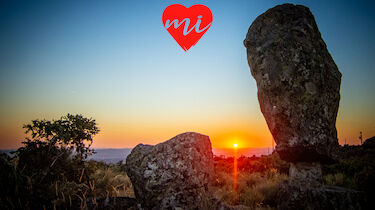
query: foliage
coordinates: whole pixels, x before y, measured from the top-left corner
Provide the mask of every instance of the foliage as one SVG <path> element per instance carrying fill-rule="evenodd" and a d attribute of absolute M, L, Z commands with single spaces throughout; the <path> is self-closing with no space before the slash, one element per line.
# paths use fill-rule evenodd
<path fill-rule="evenodd" d="M 45 120 L 35 120 L 30 124 L 24 126 L 26 133 L 31 134 L 31 138 L 26 138 L 24 145 L 15 152 L 15 156 L 11 159 L 3 155 L 1 157 L 1 186 L 9 191 L 1 195 L 0 204 L 5 209 L 37 209 L 50 208 L 58 206 L 64 201 L 73 199 L 69 195 L 75 195 L 82 190 L 88 181 L 89 176 L 83 172 L 86 170 L 85 158 L 93 152 L 90 147 L 94 135 L 99 132 L 95 120 L 85 118 L 81 115 L 73 115 L 69 114 L 62 117 L 58 120 L 49 121 Z"/>
<path fill-rule="evenodd" d="M 270 156 L 254 157 L 242 157 L 238 158 L 238 169 L 237 190 L 234 189 L 233 162 L 234 161 L 233 157 L 227 158 L 215 157 L 215 180 L 212 186 L 215 197 L 222 200 L 227 203 L 233 205 L 237 205 L 239 204 L 247 206 L 253 209 L 258 209 L 260 208 L 265 209 L 274 208 L 276 205 L 275 201 L 280 182 L 281 182 L 287 178 L 286 173 L 279 172 L 281 170 L 285 171 L 289 164 L 279 159 L 277 153 Z"/>
<path fill-rule="evenodd" d="M 280 159 L 279 155 L 276 153 L 271 154 L 273 155 L 257 157 L 256 156 L 250 157 L 246 157 L 242 156 L 237 159 L 238 165 L 238 171 L 241 171 L 251 173 L 260 172 L 264 172 L 272 168 L 277 170 L 281 173 L 288 174 L 289 170 L 289 163 Z M 215 171 L 224 171 L 228 173 L 233 173 L 233 166 L 234 158 L 232 157 L 225 158 L 214 156 Z"/>
<path fill-rule="evenodd" d="M 325 166 L 323 169 L 325 182 L 327 185 L 338 186 L 358 190 L 365 191 L 368 197 L 368 200 L 372 202 L 375 200 L 375 163 L 374 161 L 375 157 L 375 153 L 372 153 L 361 155 L 346 159 L 341 160 L 340 162 Z"/>
<path fill-rule="evenodd" d="M 38 141 L 30 141 L 23 147 L 16 152 L 17 169 L 27 181 L 23 184 L 27 190 L 25 190 L 27 199 L 27 205 L 31 208 L 39 208 L 42 206 L 50 207 L 57 203 L 61 203 L 59 196 L 59 192 L 65 194 L 73 194 L 80 190 L 80 184 L 87 181 L 87 176 L 82 176 L 82 173 L 85 169 L 85 165 L 80 156 L 74 156 L 69 148 L 55 146 L 46 142 Z M 67 182 L 71 186 L 65 191 L 58 191 L 57 189 L 61 185 L 66 185 Z"/>
<path fill-rule="evenodd" d="M 103 162 L 97 162 L 92 160 L 88 162 L 90 168 L 94 167 L 95 169 L 92 174 L 91 172 L 89 178 L 90 189 L 91 191 L 90 196 L 95 197 L 120 197 L 124 196 L 129 197 L 134 197 L 134 193 L 133 188 L 131 182 L 124 169 L 125 164 L 121 161 L 116 164 L 108 164 L 108 165 Z"/>
<path fill-rule="evenodd" d="M 12 162 L 10 157 L 6 154 L 0 153 L 0 189 L 0 209 L 21 209 L 22 205 L 19 205 L 23 202 L 22 197 L 22 190 L 22 186 L 20 183 L 24 182 L 23 178 L 16 169 L 16 168 Z"/>
<path fill-rule="evenodd" d="M 33 142 L 40 143 L 45 142 L 53 146 L 58 146 L 67 148 L 74 149 L 77 154 L 84 158 L 91 154 L 92 150 L 90 147 L 93 141 L 93 136 L 99 132 L 99 129 L 96 125 L 96 121 L 90 118 L 86 118 L 81 115 L 76 115 L 68 114 L 59 119 L 50 121 L 44 120 L 33 120 L 31 124 L 27 124 L 23 126 L 25 129 L 27 134 L 31 134 L 31 139 L 27 138 L 24 143 L 27 147 L 27 145 Z M 85 145 L 87 142 L 88 146 Z"/>
<path fill-rule="evenodd" d="M 134 192 L 130 180 L 124 170 L 124 164 L 120 162 L 116 164 L 107 164 L 103 162 L 98 162 L 93 160 L 85 161 L 83 167 L 74 164 L 73 159 L 67 159 L 64 161 L 72 163 L 71 167 L 61 160 L 55 162 L 54 165 L 60 165 L 67 168 L 65 172 L 51 168 L 48 173 L 42 169 L 34 170 L 33 173 L 27 172 L 25 169 L 21 171 L 16 165 L 18 160 L 15 159 L 11 160 L 6 154 L 0 154 L 0 165 L 1 169 L 6 169 L 0 171 L 0 187 L 6 190 L 0 191 L 0 209 L 38 209 L 69 208 L 73 203 L 75 205 L 86 202 L 88 198 L 111 197 L 134 197 Z M 45 176 L 37 176 L 45 173 Z M 81 167 L 81 171 L 76 169 Z M 59 175 L 55 174 L 62 173 Z"/>

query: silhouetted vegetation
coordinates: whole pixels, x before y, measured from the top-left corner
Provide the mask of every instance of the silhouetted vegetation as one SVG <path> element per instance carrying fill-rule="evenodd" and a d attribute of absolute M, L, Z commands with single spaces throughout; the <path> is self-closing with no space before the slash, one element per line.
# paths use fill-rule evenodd
<path fill-rule="evenodd" d="M 95 120 L 86 118 L 81 115 L 71 115 L 69 114 L 57 120 L 48 121 L 46 120 L 35 120 L 24 126 L 26 133 L 31 135 L 23 143 L 24 145 L 15 152 L 12 158 L 5 154 L 0 154 L 0 186 L 2 190 L 0 192 L 0 209 L 40 209 L 69 208 L 72 203 L 77 200 L 84 202 L 87 198 L 99 196 L 103 197 L 108 196 L 132 195 L 132 189 L 129 179 L 124 172 L 122 163 L 106 165 L 108 164 L 92 161 L 86 161 L 87 157 L 94 152 L 90 147 L 93 140 L 93 136 L 99 132 Z"/>
<path fill-rule="evenodd" d="M 361 156 L 355 156 L 351 158 L 345 159 L 337 163 L 330 165 L 324 166 L 324 175 L 325 183 L 328 185 L 343 187 L 352 189 L 356 190 L 365 191 L 367 196 L 370 203 L 374 203 L 375 199 L 375 149 L 372 153 L 364 154 Z"/>
<path fill-rule="evenodd" d="M 130 180 L 125 171 L 125 164 L 121 161 L 115 164 L 109 164 L 92 160 L 87 160 L 88 156 L 95 152 L 90 147 L 93 141 L 93 137 L 100 131 L 94 119 L 85 118 L 81 115 L 72 115 L 68 114 L 57 120 L 35 120 L 24 126 L 25 130 L 29 135 L 18 150 L 11 157 L 0 152 L 0 209 L 68 209 L 72 207 L 77 208 L 77 204 L 83 209 L 89 199 L 115 197 L 135 197 Z M 281 159 L 276 152 L 271 155 L 259 157 L 241 157 L 237 159 L 237 182 L 234 184 L 234 157 L 214 157 L 215 177 L 211 187 L 215 197 L 229 204 L 235 205 L 240 204 L 253 208 L 271 209 L 276 207 L 276 198 L 280 183 L 288 178 L 289 164 Z M 371 202 L 375 196 L 375 148 L 375 139 L 365 142 L 363 147 L 342 147 L 346 154 L 350 154 L 338 163 L 327 165 L 323 168 L 325 184 L 365 191 Z"/>

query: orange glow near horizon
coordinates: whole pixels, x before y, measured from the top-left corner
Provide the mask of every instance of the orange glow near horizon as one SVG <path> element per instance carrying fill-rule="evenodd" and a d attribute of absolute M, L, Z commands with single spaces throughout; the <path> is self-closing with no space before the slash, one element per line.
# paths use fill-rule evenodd
<path fill-rule="evenodd" d="M 164 123 L 156 124 L 158 123 L 153 121 L 151 122 L 124 123 L 104 122 L 100 123 L 101 132 L 95 137 L 93 147 L 98 148 L 122 148 L 126 147 L 131 148 L 141 143 L 154 145 L 168 140 L 181 133 L 193 131 L 209 136 L 213 148 L 233 149 L 235 143 L 237 144 L 239 149 L 250 148 L 270 147 L 270 144 L 272 137 L 266 125 L 252 123 L 248 124 L 236 123 L 231 121 L 222 125 L 220 123 L 204 124 L 198 121 L 181 125 Z"/>
<path fill-rule="evenodd" d="M 209 136 L 212 144 L 212 148 L 233 150 L 235 143 L 239 151 L 248 148 L 258 148 L 271 147 L 272 137 L 262 115 L 257 118 L 246 117 L 251 120 L 245 120 L 241 118 L 235 118 L 225 115 L 226 122 L 221 121 L 218 117 L 212 116 L 213 120 L 209 119 L 203 121 L 199 118 L 190 117 L 179 123 L 177 119 L 173 120 L 162 118 L 143 118 L 114 116 L 104 115 L 94 115 L 87 113 L 83 113 L 84 116 L 91 117 L 97 120 L 100 129 L 100 133 L 94 137 L 92 148 L 132 148 L 141 143 L 154 145 L 168 140 L 181 133 L 192 131 L 200 133 Z M 0 121 L 0 149 L 16 149 L 21 146 L 25 138 L 25 134 L 22 125 L 29 122 L 33 119 L 47 119 L 47 120 L 59 118 L 63 113 L 47 115 L 36 114 L 18 116 L 17 118 L 6 115 Z M 341 122 L 338 125 L 338 134 L 341 144 L 359 144 L 358 135 L 358 128 L 354 127 L 350 124 L 345 124 Z M 375 127 L 371 130 L 363 129 L 363 140 L 375 135 Z M 364 123 L 359 125 L 366 127 Z M 8 113 L 14 113 L 14 111 Z"/>
<path fill-rule="evenodd" d="M 238 177 L 237 166 L 237 146 L 239 145 L 235 144 L 234 145 L 234 161 L 233 176 L 233 189 L 235 193 L 237 190 L 237 181 Z"/>

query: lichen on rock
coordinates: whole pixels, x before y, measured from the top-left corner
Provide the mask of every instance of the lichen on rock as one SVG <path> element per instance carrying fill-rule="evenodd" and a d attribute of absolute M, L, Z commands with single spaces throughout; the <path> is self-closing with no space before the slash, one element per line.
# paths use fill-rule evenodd
<path fill-rule="evenodd" d="M 252 75 L 256 81 L 258 89 L 258 98 L 261 110 L 265 118 L 269 128 L 277 144 L 276 149 L 284 160 L 295 162 L 301 161 L 308 162 L 323 162 L 332 160 L 331 152 L 337 148 L 338 144 L 336 126 L 335 126 L 340 97 L 340 91 L 341 75 L 322 38 L 314 18 L 312 14 L 308 8 L 300 5 L 284 4 L 270 9 L 256 18 L 249 28 L 244 44 L 247 49 L 247 56 Z"/>
<path fill-rule="evenodd" d="M 209 191 L 209 184 L 212 180 L 214 171 L 213 167 L 213 154 L 209 137 L 198 133 L 189 132 L 181 134 L 165 142 L 153 146 L 140 144 L 136 146 L 126 160 L 126 170 L 133 184 L 136 198 L 143 208 L 150 209 L 207 209 L 211 205 L 212 197 Z"/>

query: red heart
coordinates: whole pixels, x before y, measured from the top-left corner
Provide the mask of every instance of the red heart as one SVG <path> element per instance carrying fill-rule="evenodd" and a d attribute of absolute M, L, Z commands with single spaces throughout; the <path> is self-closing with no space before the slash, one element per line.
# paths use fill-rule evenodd
<path fill-rule="evenodd" d="M 213 19 L 211 11 L 209 8 L 203 5 L 197 4 L 187 8 L 185 6 L 178 4 L 174 4 L 169 6 L 164 10 L 162 18 L 163 24 L 167 30 L 182 48 L 183 50 L 187 51 L 198 42 L 203 35 L 204 35 L 211 25 Z"/>

